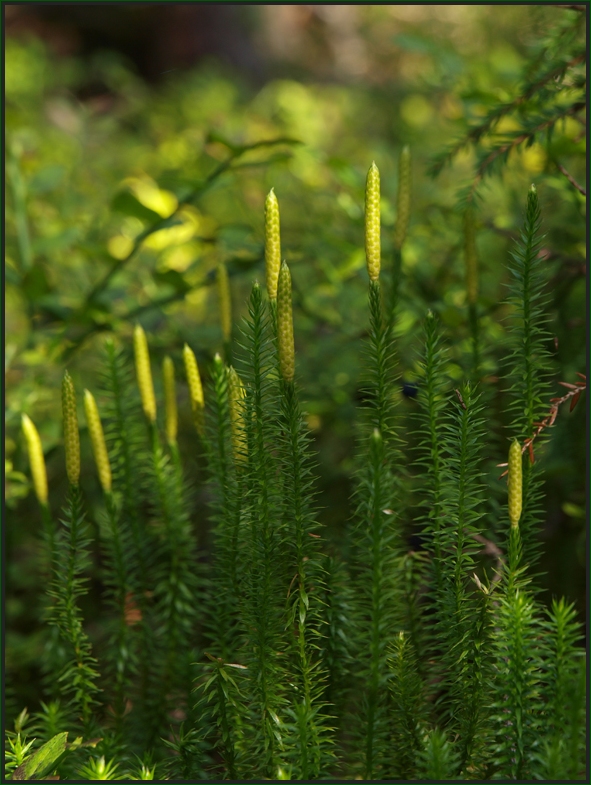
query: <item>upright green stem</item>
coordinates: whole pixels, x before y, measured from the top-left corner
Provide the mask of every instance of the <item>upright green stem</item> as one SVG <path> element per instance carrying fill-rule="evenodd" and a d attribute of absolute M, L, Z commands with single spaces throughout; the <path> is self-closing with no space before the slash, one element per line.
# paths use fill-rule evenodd
<path fill-rule="evenodd" d="M 111 560 L 109 579 L 111 584 L 112 600 L 117 616 L 117 629 L 114 639 L 113 675 L 115 683 L 114 688 L 114 711 L 117 729 L 121 731 L 130 684 L 130 670 L 134 663 L 134 644 L 131 625 L 135 622 L 128 623 L 127 606 L 128 599 L 133 596 L 131 577 L 128 567 L 120 525 L 120 513 L 111 492 L 105 492 L 105 500 L 110 537 L 109 556 Z"/>
<path fill-rule="evenodd" d="M 442 376 L 440 340 L 435 318 L 430 311 L 425 322 L 425 351 L 423 364 L 424 374 L 422 402 L 423 400 L 423 443 L 426 454 L 425 462 L 429 488 L 429 508 L 428 517 L 429 527 L 433 536 L 434 562 L 436 576 L 440 575 L 442 562 L 441 537 L 441 520 L 443 512 L 443 488 L 441 426 L 440 414 L 443 406 L 441 395 L 443 381 Z"/>
<path fill-rule="evenodd" d="M 231 436 L 232 432 L 228 372 L 221 359 L 217 354 L 212 367 L 213 392 L 207 399 L 212 401 L 208 411 L 208 437 L 206 441 L 209 467 L 213 484 L 213 511 L 214 563 L 212 580 L 214 588 L 211 598 L 211 638 L 217 652 L 223 661 L 229 661 L 236 656 L 241 588 L 239 584 L 239 535 L 242 503 L 242 468 L 237 454 L 233 462 Z M 242 420 L 243 414 L 241 410 L 235 415 Z"/>
<path fill-rule="evenodd" d="M 87 528 L 84 519 L 81 491 L 78 486 L 70 485 L 68 504 L 65 521 L 67 529 L 58 546 L 58 555 L 56 560 L 54 580 L 50 592 L 54 600 L 52 611 L 52 621 L 59 628 L 62 638 L 70 644 L 72 661 L 67 666 L 60 679 L 64 684 L 64 690 L 73 695 L 73 705 L 79 714 L 86 733 L 90 732 L 93 721 L 92 713 L 96 702 L 95 696 L 98 691 L 96 684 L 99 675 L 95 668 L 96 660 L 92 657 L 90 643 L 83 629 L 82 617 L 78 604 L 78 597 L 87 592 L 83 585 L 86 580 L 80 577 L 89 563 Z"/>
<path fill-rule="evenodd" d="M 371 367 L 370 371 L 372 376 L 370 393 L 372 397 L 371 408 L 371 422 L 373 427 L 377 428 L 384 438 L 387 438 L 391 425 L 391 377 L 392 371 L 390 363 L 391 346 L 390 327 L 383 314 L 381 285 L 379 281 L 370 281 L 369 290 Z"/>
<path fill-rule="evenodd" d="M 26 201 L 26 188 L 15 151 L 11 149 L 7 157 L 7 171 L 12 188 L 14 204 L 15 223 L 21 262 L 21 270 L 24 275 L 31 267 L 33 260 L 30 237 L 27 214 Z"/>
<path fill-rule="evenodd" d="M 254 284 L 249 305 L 250 322 L 247 334 L 249 367 L 245 369 L 250 386 L 245 402 L 245 423 L 249 459 L 244 468 L 244 486 L 248 491 L 245 501 L 245 518 L 250 524 L 250 540 L 247 544 L 247 554 L 250 561 L 245 571 L 247 591 L 248 636 L 252 654 L 251 677 L 260 719 L 260 741 L 265 753 L 259 769 L 264 776 L 276 776 L 283 744 L 281 721 L 277 712 L 284 702 L 283 695 L 285 687 L 279 674 L 279 665 L 275 654 L 284 644 L 281 634 L 281 610 L 277 602 L 284 588 L 280 588 L 279 573 L 282 561 L 279 557 L 279 512 L 276 499 L 273 495 L 274 469 L 269 448 L 272 422 L 268 415 L 270 389 L 267 377 L 269 370 L 269 327 L 265 316 L 260 287 Z"/>
<path fill-rule="evenodd" d="M 384 676 L 383 671 L 383 587 L 382 583 L 383 569 L 383 540 L 384 504 L 385 500 L 382 496 L 381 479 L 381 468 L 384 457 L 384 448 L 382 436 L 376 429 L 371 439 L 371 454 L 372 494 L 369 515 L 371 538 L 371 577 L 372 581 L 371 600 L 370 667 L 368 690 L 368 713 L 365 770 L 365 779 L 374 779 L 374 771 L 376 764 L 374 746 L 376 715 L 380 686 Z"/>
<path fill-rule="evenodd" d="M 366 711 L 361 731 L 363 743 L 362 760 L 364 778 L 372 779 L 387 771 L 391 755 L 387 739 L 388 715 L 388 681 L 387 648 L 395 633 L 396 620 L 402 616 L 397 597 L 402 595 L 401 576 L 397 564 L 400 553 L 401 536 L 395 528 L 397 522 L 393 467 L 394 458 L 393 401 L 394 396 L 391 339 L 391 322 L 383 315 L 380 280 L 370 280 L 369 289 L 370 327 L 369 339 L 368 420 L 372 429 L 367 460 L 360 477 L 358 520 L 354 534 L 356 545 L 357 591 L 360 617 L 358 658 L 364 663 L 363 687 Z"/>
<path fill-rule="evenodd" d="M 316 612 L 315 595 L 311 595 L 311 590 L 319 591 L 318 566 L 313 547 L 314 541 L 311 536 L 313 525 L 309 500 L 309 483 L 305 480 L 307 458 L 304 451 L 305 445 L 301 428 L 301 414 L 294 383 L 281 381 L 281 404 L 286 445 L 285 480 L 284 492 L 289 529 L 289 541 L 295 543 L 294 552 L 296 573 L 295 592 L 292 587 L 292 594 L 290 618 L 297 632 L 297 648 L 302 702 L 298 710 L 300 714 L 298 723 L 299 737 L 300 769 L 297 776 L 303 780 L 320 776 L 320 756 L 321 748 L 317 725 L 319 720 L 317 715 L 312 672 L 313 667 L 310 635 Z M 316 669 L 315 676 L 319 676 Z"/>
<path fill-rule="evenodd" d="M 547 346 L 549 336 L 546 327 L 547 318 L 543 309 L 547 299 L 545 268 L 542 264 L 539 253 L 542 238 L 540 232 L 540 211 L 536 189 L 532 185 L 528 194 L 526 213 L 520 238 L 512 252 L 510 294 L 509 302 L 513 306 L 512 315 L 513 324 L 510 331 L 513 339 L 513 350 L 509 358 L 510 405 L 512 414 L 511 431 L 518 436 L 520 443 L 533 436 L 536 422 L 540 421 L 546 412 L 545 397 L 548 391 L 549 357 Z M 534 569 L 540 554 L 540 541 L 537 530 L 540 524 L 539 504 L 541 493 L 541 485 L 536 464 L 526 461 L 523 472 L 523 511 L 520 524 L 524 558 L 530 569 Z"/>

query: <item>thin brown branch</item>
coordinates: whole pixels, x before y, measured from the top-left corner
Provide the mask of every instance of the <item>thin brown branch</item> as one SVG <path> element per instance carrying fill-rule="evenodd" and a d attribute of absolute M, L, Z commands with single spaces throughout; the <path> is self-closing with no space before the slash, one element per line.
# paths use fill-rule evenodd
<path fill-rule="evenodd" d="M 557 167 L 561 172 L 569 181 L 582 195 L 586 197 L 586 191 L 574 178 L 559 162 L 555 162 Z"/>
<path fill-rule="evenodd" d="M 536 429 L 531 437 L 525 439 L 522 449 L 522 454 L 528 449 L 531 463 L 534 462 L 533 444 L 535 439 L 544 429 L 553 425 L 556 419 L 560 405 L 573 398 L 570 410 L 572 411 L 582 392 L 586 390 L 586 377 L 582 374 L 577 374 L 584 380 L 574 384 L 563 382 L 559 382 L 560 385 L 565 387 L 569 390 L 564 396 L 552 398 L 550 401 L 551 406 L 547 415 L 540 423 L 534 423 Z"/>

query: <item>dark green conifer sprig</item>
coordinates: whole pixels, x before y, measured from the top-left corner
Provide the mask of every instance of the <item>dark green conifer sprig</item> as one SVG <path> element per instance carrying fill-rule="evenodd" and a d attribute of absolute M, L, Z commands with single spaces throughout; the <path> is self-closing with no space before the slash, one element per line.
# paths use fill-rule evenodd
<path fill-rule="evenodd" d="M 455 744 L 448 739 L 446 732 L 438 727 L 425 734 L 423 741 L 423 748 L 418 756 L 418 775 L 420 779 L 432 782 L 440 782 L 453 778 L 458 767 L 458 756 Z"/>
<path fill-rule="evenodd" d="M 522 461 L 519 444 L 515 439 L 509 450 L 507 507 L 509 532 L 507 565 L 500 585 L 494 619 L 496 631 L 494 642 L 492 678 L 490 682 L 491 702 L 494 711 L 491 725 L 493 754 L 491 763 L 496 776 L 517 779 L 531 778 L 534 774 L 533 748 L 543 729 L 543 708 L 540 693 L 544 654 L 535 643 L 541 636 L 541 624 L 538 607 L 525 587 L 531 580 L 524 577 L 525 565 L 520 529 L 522 493 Z"/>
<path fill-rule="evenodd" d="M 320 537 L 315 513 L 312 468 L 309 446 L 310 438 L 301 413 L 295 381 L 295 358 L 290 270 L 284 262 L 279 272 L 277 296 L 277 328 L 276 332 L 277 354 L 276 372 L 279 377 L 279 412 L 277 427 L 278 470 L 283 479 L 281 487 L 282 519 L 286 549 L 284 559 L 289 580 L 286 626 L 291 643 L 290 662 L 295 678 L 288 711 L 293 738 L 294 758 L 291 762 L 291 776 L 304 780 L 322 776 L 330 759 L 328 752 L 329 729 L 321 701 L 324 677 L 319 650 L 322 622 L 321 607 L 323 588 L 323 578 L 320 560 Z"/>
<path fill-rule="evenodd" d="M 201 727 L 191 727 L 185 728 L 185 723 L 181 723 L 168 737 L 162 739 L 165 747 L 172 751 L 150 779 L 157 779 L 160 772 L 163 779 L 189 781 L 201 781 L 208 778 L 207 766 L 211 762 L 205 751 L 205 730 Z"/>
<path fill-rule="evenodd" d="M 240 586 L 241 566 L 239 556 L 239 539 L 242 487 L 242 478 L 233 456 L 228 381 L 228 370 L 224 365 L 220 356 L 216 354 L 212 366 L 211 380 L 206 397 L 208 404 L 206 409 L 205 438 L 212 491 L 211 518 L 213 524 L 214 558 L 208 592 L 208 605 L 207 624 L 213 653 L 225 662 L 236 658 L 239 645 Z"/>
<path fill-rule="evenodd" d="M 152 743 L 163 733 L 169 722 L 167 714 L 171 707 L 188 706 L 191 686 L 191 663 L 195 658 L 194 645 L 199 604 L 199 593 L 195 538 L 188 512 L 188 492 L 184 483 L 179 484 L 178 475 L 162 447 L 156 423 L 149 423 L 153 456 L 151 502 L 156 540 L 156 560 L 153 572 L 153 637 L 155 648 L 151 656 L 146 704 L 151 723 Z"/>
<path fill-rule="evenodd" d="M 313 500 L 312 463 L 309 452 L 309 436 L 303 420 L 294 383 L 280 381 L 281 393 L 279 426 L 280 430 L 279 450 L 283 477 L 282 498 L 288 568 L 292 575 L 288 595 L 287 618 L 288 629 L 293 651 L 292 655 L 297 679 L 292 699 L 291 712 L 296 733 L 295 754 L 296 758 L 292 766 L 293 778 L 308 780 L 325 775 L 331 758 L 328 750 L 330 729 L 322 701 L 325 676 L 321 668 L 320 648 L 321 638 L 324 634 L 321 610 L 324 578 L 320 559 L 320 542 Z"/>
<path fill-rule="evenodd" d="M 42 545 L 39 562 L 39 568 L 43 583 L 47 586 L 52 582 L 56 555 L 56 538 L 57 528 L 48 503 L 48 495 L 47 474 L 42 444 L 39 434 L 34 424 L 26 414 L 22 416 L 22 427 L 29 456 L 33 485 L 41 513 L 42 527 Z M 42 658 L 41 667 L 43 674 L 44 694 L 54 697 L 59 696 L 59 683 L 56 677 L 61 671 L 65 663 L 65 654 L 63 642 L 61 642 L 58 627 L 50 626 L 46 633 L 46 640 Z M 46 592 L 40 599 L 40 621 L 47 622 L 50 617 L 51 600 Z"/>
<path fill-rule="evenodd" d="M 70 486 L 64 517 L 55 539 L 55 557 L 53 565 L 53 578 L 47 590 L 52 602 L 49 614 L 50 622 L 56 626 L 67 648 L 66 661 L 61 673 L 55 675 L 61 686 L 63 694 L 69 697 L 69 707 L 77 724 L 81 723 L 88 734 L 95 722 L 93 711 L 97 703 L 99 673 L 96 667 L 97 663 L 92 654 L 90 642 L 83 626 L 83 619 L 79 604 L 79 598 L 88 592 L 86 574 L 91 564 L 90 547 L 91 540 L 89 528 L 85 518 L 82 497 L 79 485 L 80 469 L 80 448 L 75 389 L 71 378 L 66 370 L 62 385 L 62 407 L 66 470 Z"/>
<path fill-rule="evenodd" d="M 105 578 L 108 586 L 121 597 L 123 572 L 126 588 L 124 613 L 127 630 L 123 637 L 128 634 L 130 665 L 137 659 L 138 678 L 133 680 L 131 697 L 133 709 L 126 721 L 130 728 L 131 738 L 139 743 L 146 716 L 141 707 L 146 704 L 150 670 L 154 649 L 151 629 L 153 608 L 149 598 L 154 586 L 151 580 L 157 556 L 153 530 L 147 525 L 145 500 L 148 493 L 150 470 L 150 447 L 138 390 L 134 382 L 133 367 L 125 353 L 111 339 L 104 343 L 103 361 L 101 365 L 105 438 L 110 459 L 114 492 L 112 503 L 116 510 L 116 530 L 109 519 L 103 546 L 106 551 Z M 115 556 L 115 549 L 120 552 L 121 557 Z M 113 531 L 117 531 L 117 538 L 112 538 Z"/>
<path fill-rule="evenodd" d="M 63 671 L 59 676 L 62 694 L 68 697 L 71 709 L 77 722 L 81 721 L 86 733 L 90 732 L 94 722 L 93 711 L 98 702 L 97 697 L 99 692 L 97 662 L 92 653 L 90 642 L 83 626 L 83 620 L 79 605 L 80 596 L 86 595 L 88 578 L 84 574 L 88 572 L 91 563 L 90 552 L 91 537 L 88 525 L 85 519 L 81 492 L 79 486 L 71 486 L 62 521 L 63 527 L 58 531 L 53 580 L 49 589 L 49 594 L 52 601 L 50 620 L 58 629 L 62 638 L 68 646 L 67 662 Z"/>
<path fill-rule="evenodd" d="M 134 331 L 134 350 L 136 375 L 152 453 L 152 464 L 149 470 L 148 496 L 152 517 L 151 527 L 154 534 L 153 545 L 155 560 L 151 577 L 153 588 L 153 605 L 149 621 L 152 628 L 152 649 L 148 652 L 140 712 L 147 725 L 145 739 L 150 746 L 156 743 L 170 721 L 168 714 L 174 701 L 175 707 L 188 708 L 191 685 L 191 661 L 195 659 L 194 646 L 198 602 L 195 563 L 195 539 L 189 517 L 187 490 L 179 467 L 173 466 L 168 455 L 163 451 L 157 421 L 157 410 L 147 338 L 142 328 L 137 324 Z"/>
<path fill-rule="evenodd" d="M 226 663 L 220 658 L 216 658 L 205 652 L 211 663 L 206 665 L 207 679 L 200 688 L 202 696 L 199 706 L 201 712 L 208 717 L 210 728 L 215 727 L 217 731 L 214 747 L 222 758 L 225 772 L 231 781 L 250 777 L 255 765 L 254 761 L 249 758 L 246 740 L 246 731 L 250 720 L 241 687 L 245 679 L 245 666 L 232 663 Z"/>
<path fill-rule="evenodd" d="M 445 465 L 444 424 L 443 414 L 446 404 L 445 391 L 448 385 L 443 369 L 445 354 L 436 317 L 429 310 L 425 322 L 424 348 L 420 363 L 422 377 L 421 392 L 418 397 L 420 408 L 417 417 L 419 426 L 418 430 L 420 453 L 417 463 L 422 470 L 421 507 L 426 511 L 423 516 L 424 529 L 429 539 L 429 546 L 433 553 L 433 569 L 437 584 L 437 591 L 441 592 L 442 560 L 443 552 L 452 530 L 446 517 L 446 502 L 447 480 Z"/>
<path fill-rule="evenodd" d="M 399 473 L 400 463 L 396 455 L 399 445 L 394 428 L 394 403 L 395 396 L 391 323 L 384 315 L 380 280 L 371 279 L 369 285 L 369 302 L 370 322 L 367 369 L 365 421 L 370 428 L 369 444 L 362 443 L 363 463 L 359 470 L 354 500 L 356 506 L 355 521 L 351 535 L 352 551 L 355 555 L 351 566 L 354 589 L 354 625 L 352 630 L 354 656 L 359 664 L 354 675 L 362 696 L 362 716 L 353 731 L 355 755 L 365 777 L 371 779 L 383 776 L 391 769 L 392 755 L 389 734 L 388 651 L 403 621 L 402 554 L 403 539 L 399 526 L 395 471 Z"/>
<path fill-rule="evenodd" d="M 489 717 L 487 708 L 490 704 L 490 692 L 489 675 L 492 669 L 494 629 L 493 624 L 491 590 L 481 583 L 470 608 L 471 615 L 464 627 L 464 637 L 458 647 L 458 657 L 460 667 L 456 669 L 458 681 L 450 690 L 451 696 L 455 698 L 457 709 L 457 726 L 459 735 L 457 743 L 457 752 L 458 772 L 463 776 L 486 777 L 486 763 L 490 752 L 487 746 Z"/>
<path fill-rule="evenodd" d="M 370 779 L 381 778 L 391 767 L 391 747 L 389 737 L 388 670 L 387 659 L 390 645 L 393 641 L 401 621 L 401 588 L 399 584 L 400 537 L 396 529 L 396 519 L 391 505 L 394 498 L 394 484 L 392 474 L 388 466 L 384 441 L 379 431 L 375 428 L 371 435 L 365 472 L 361 475 L 356 493 L 357 507 L 355 528 L 352 534 L 353 549 L 356 557 L 352 566 L 355 591 L 355 609 L 354 647 L 356 663 L 355 676 L 363 703 L 353 732 L 356 738 L 357 756 L 361 764 L 364 777 Z"/>
<path fill-rule="evenodd" d="M 513 348 L 507 360 L 507 378 L 510 384 L 511 435 L 517 435 L 521 443 L 534 435 L 535 423 L 544 418 L 550 391 L 548 381 L 550 373 L 550 360 L 547 345 L 550 338 L 546 328 L 548 321 L 545 310 L 547 304 L 546 283 L 543 266 L 539 254 L 540 246 L 543 238 L 540 233 L 540 211 L 536 189 L 533 185 L 529 191 L 524 224 L 509 267 L 511 277 L 508 302 L 512 308 L 510 331 Z M 530 460 L 523 463 L 523 509 L 519 525 L 523 547 L 525 562 L 534 573 L 539 559 L 541 545 L 538 532 L 542 513 L 541 503 L 542 497 L 540 473 L 537 463 L 532 464 Z"/>
<path fill-rule="evenodd" d="M 458 390 L 449 414 L 442 418 L 442 435 L 445 451 L 443 458 L 445 465 L 444 481 L 448 489 L 445 505 L 445 532 L 442 538 L 442 561 L 440 566 L 442 595 L 438 599 L 438 620 L 434 628 L 435 644 L 440 652 L 441 679 L 443 716 L 449 717 L 459 737 L 460 766 L 469 766 L 474 743 L 484 718 L 484 688 L 487 658 L 491 654 L 484 591 L 473 593 L 471 577 L 477 568 L 475 557 L 478 546 L 476 538 L 482 533 L 479 524 L 482 513 L 484 490 L 480 468 L 484 431 L 483 408 L 478 394 L 468 383 Z"/>
<path fill-rule="evenodd" d="M 424 345 L 419 364 L 421 374 L 418 411 L 416 415 L 419 454 L 416 463 L 420 470 L 418 487 L 420 512 L 419 517 L 430 558 L 421 577 L 427 588 L 422 604 L 424 613 L 429 610 L 429 617 L 422 626 L 418 646 L 427 656 L 429 668 L 424 677 L 428 684 L 441 685 L 438 697 L 438 704 L 448 698 L 444 685 L 446 674 L 444 660 L 452 657 L 450 650 L 457 641 L 450 641 L 449 637 L 454 632 L 448 627 L 456 609 L 457 595 L 453 572 L 449 568 L 455 551 L 457 559 L 455 521 L 449 508 L 450 483 L 445 409 L 448 400 L 447 381 L 443 368 L 446 354 L 436 317 L 429 310 L 424 325 Z M 459 451 L 456 442 L 451 448 L 453 455 L 457 457 Z M 462 549 L 460 557 L 460 565 L 465 557 Z M 461 584 L 463 576 L 460 566 L 459 579 Z M 465 519 L 466 509 L 464 504 L 463 515 Z"/>
<path fill-rule="evenodd" d="M 276 441 L 278 405 L 276 383 L 270 378 L 272 341 L 269 322 L 259 285 L 254 284 L 249 302 L 249 315 L 244 332 L 245 363 L 241 374 L 246 384 L 245 425 L 248 459 L 242 470 L 245 493 L 242 515 L 244 538 L 241 550 L 244 563 L 243 609 L 245 626 L 244 639 L 254 720 L 254 748 L 258 764 L 258 776 L 275 777 L 279 768 L 284 769 L 286 757 L 285 736 L 286 683 L 279 653 L 285 652 L 287 645 L 285 636 L 284 599 L 288 586 L 285 563 L 281 556 L 284 545 L 284 533 L 281 529 L 281 506 L 273 457 L 273 447 Z"/>
<path fill-rule="evenodd" d="M 585 748 L 585 660 L 584 651 L 580 646 L 582 635 L 581 625 L 577 622 L 575 608 L 563 599 L 553 601 L 551 609 L 547 609 L 547 618 L 540 621 L 544 632 L 545 649 L 542 670 L 543 685 L 541 690 L 544 706 L 544 740 L 539 756 L 540 767 L 536 775 L 546 780 L 580 779 L 582 775 L 581 767 L 582 753 Z"/>
<path fill-rule="evenodd" d="M 499 606 L 495 621 L 495 641 L 494 662 L 491 683 L 493 717 L 489 717 L 489 726 L 493 733 L 493 743 L 492 758 L 495 777 L 513 779 L 530 779 L 533 775 L 532 758 L 531 754 L 542 731 L 540 692 L 540 661 L 534 654 L 540 633 L 539 621 L 536 616 L 534 602 L 524 589 L 517 586 L 514 590 L 506 592 L 498 598 Z"/>
<path fill-rule="evenodd" d="M 367 369 L 368 373 L 367 386 L 367 411 L 372 428 L 377 428 L 387 442 L 391 441 L 393 425 L 393 390 L 394 378 L 393 365 L 394 359 L 391 332 L 383 313 L 381 285 L 379 281 L 370 281 L 369 290 L 369 301 L 370 323 Z"/>
<path fill-rule="evenodd" d="M 455 556 L 451 564 L 456 595 L 459 603 L 464 597 L 468 577 L 475 569 L 474 555 L 476 548 L 474 538 L 480 531 L 479 522 L 482 516 L 482 504 L 485 487 L 482 481 L 482 473 L 480 469 L 482 447 L 485 435 L 485 423 L 479 394 L 470 384 L 466 384 L 456 391 L 457 400 L 452 401 L 451 414 L 444 419 L 442 424 L 446 454 L 447 480 L 453 489 L 453 494 L 446 504 L 453 522 L 449 540 Z"/>
<path fill-rule="evenodd" d="M 132 685 L 138 670 L 139 648 L 138 630 L 133 628 L 138 623 L 139 607 L 133 605 L 133 598 L 137 591 L 136 577 L 128 568 L 128 561 L 126 557 L 132 550 L 131 532 L 121 522 L 121 506 L 118 499 L 110 491 L 104 495 L 106 511 L 105 517 L 106 529 L 102 544 L 104 552 L 104 575 L 106 602 L 113 610 L 114 616 L 106 654 L 108 666 L 107 673 L 109 677 L 109 691 L 112 695 L 112 708 L 118 730 L 122 730 L 122 725 L 133 691 Z"/>
<path fill-rule="evenodd" d="M 346 563 L 343 559 L 332 555 L 324 557 L 323 571 L 324 577 L 324 587 L 322 606 L 325 630 L 322 648 L 323 667 L 326 673 L 325 686 L 323 700 L 330 708 L 338 734 L 344 731 L 342 720 L 350 686 L 350 675 L 353 671 L 354 663 L 351 616 L 354 605 L 354 591 L 350 582 Z"/>
<path fill-rule="evenodd" d="M 392 733 L 393 763 L 396 776 L 404 780 L 416 779 L 417 756 L 423 749 L 423 739 L 428 713 L 425 697 L 425 689 L 417 669 L 417 656 L 410 639 L 402 630 L 395 639 L 391 649 L 389 664 L 391 670 L 390 689 L 392 696 Z"/>
<path fill-rule="evenodd" d="M 123 538 L 130 538 L 130 547 L 125 550 L 126 568 L 129 580 L 136 584 L 133 600 L 142 610 L 145 606 L 145 593 L 148 588 L 148 579 L 153 563 L 153 551 L 150 534 L 146 530 L 144 495 L 146 491 L 149 460 L 149 446 L 138 393 L 133 380 L 133 371 L 123 351 L 117 348 L 111 339 L 105 342 L 103 363 L 101 367 L 104 404 L 105 436 L 110 459 L 114 487 L 120 494 L 121 511 L 119 528 Z"/>

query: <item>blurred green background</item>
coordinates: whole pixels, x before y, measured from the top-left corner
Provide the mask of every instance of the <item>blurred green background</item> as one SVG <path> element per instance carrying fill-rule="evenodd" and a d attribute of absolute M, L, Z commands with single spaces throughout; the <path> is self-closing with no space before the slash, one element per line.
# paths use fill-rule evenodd
<path fill-rule="evenodd" d="M 449 374 L 460 382 L 469 352 L 459 189 L 471 181 L 476 159 L 474 149 L 463 150 L 437 179 L 427 175 L 429 161 L 495 105 L 513 99 L 533 57 L 561 25 L 571 25 L 579 12 L 551 6 L 437 5 L 386 6 L 135 4 L 116 6 L 6 6 L 6 319 L 5 352 L 6 610 L 7 672 L 14 709 L 38 705 L 38 659 L 43 642 L 37 569 L 40 523 L 20 427 L 21 413 L 28 413 L 39 428 L 47 461 L 51 505 L 57 518 L 66 487 L 61 438 L 60 381 L 67 366 L 78 388 L 97 389 L 101 342 L 113 332 L 129 350 L 134 322 L 140 321 L 148 333 L 155 370 L 168 352 L 178 366 L 182 448 L 191 475 L 204 472 L 196 454 L 180 354 L 185 340 L 194 348 L 203 371 L 222 344 L 217 308 L 215 265 L 225 261 L 230 274 L 235 324 L 245 315 L 245 300 L 254 279 L 264 280 L 263 207 L 266 194 L 274 186 L 281 208 L 282 252 L 293 270 L 297 371 L 318 456 L 319 502 L 330 548 L 338 548 L 348 518 L 364 335 L 367 325 L 367 278 L 363 246 L 364 179 L 372 159 L 379 165 L 382 184 L 383 259 L 391 257 L 396 210 L 397 160 L 403 143 L 412 146 L 413 187 L 410 229 L 403 253 L 400 312 L 396 330 L 402 380 L 414 381 L 422 320 L 429 307 L 441 317 L 449 345 Z M 557 156 L 574 179 L 585 185 L 585 136 L 580 119 L 568 116 L 551 137 L 511 154 L 501 173 L 484 181 L 477 216 L 481 321 L 486 350 L 482 387 L 496 407 L 485 452 L 493 495 L 489 512 L 490 537 L 503 491 L 495 464 L 505 459 L 503 341 L 506 328 L 505 286 L 510 248 L 519 230 L 529 184 L 537 183 L 542 209 L 553 361 L 552 395 L 562 395 L 558 381 L 576 382 L 586 363 L 585 198 L 556 167 Z M 547 595 L 566 595 L 585 614 L 585 509 L 586 399 L 570 413 L 563 406 L 543 454 L 547 480 L 543 565 Z M 83 485 L 92 522 L 101 502 L 88 442 L 83 432 Z M 101 644 L 99 560 L 85 607 L 92 637 Z M 412 445 L 410 416 L 417 403 L 400 395 L 401 418 Z M 197 481 L 195 520 L 203 519 L 208 494 Z M 496 131 L 515 132 L 526 119 L 512 113 Z M 135 238 L 157 220 L 161 227 L 133 252 Z M 582 26 L 571 46 L 585 41 Z"/>

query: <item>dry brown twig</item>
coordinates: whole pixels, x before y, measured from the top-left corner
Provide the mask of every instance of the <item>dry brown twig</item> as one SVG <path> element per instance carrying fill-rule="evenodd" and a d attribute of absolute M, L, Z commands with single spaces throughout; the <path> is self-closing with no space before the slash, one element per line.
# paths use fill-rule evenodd
<path fill-rule="evenodd" d="M 559 162 L 556 162 L 557 167 L 561 172 L 569 181 L 573 186 L 577 190 L 584 196 L 586 196 L 586 191 L 574 178 Z"/>
<path fill-rule="evenodd" d="M 527 449 L 530 461 L 532 465 L 535 461 L 533 445 L 535 439 L 544 429 L 553 425 L 556 419 L 560 405 L 571 399 L 571 402 L 569 411 L 572 412 L 576 405 L 582 392 L 586 390 L 586 375 L 577 372 L 577 375 L 583 380 L 573 384 L 566 382 L 559 382 L 560 385 L 568 389 L 568 392 L 563 396 L 550 399 L 550 410 L 544 419 L 540 422 L 533 423 L 536 429 L 532 436 L 525 439 L 522 449 L 522 455 Z M 496 464 L 499 467 L 506 467 L 507 463 Z M 499 480 L 506 475 L 508 471 L 504 471 Z"/>

